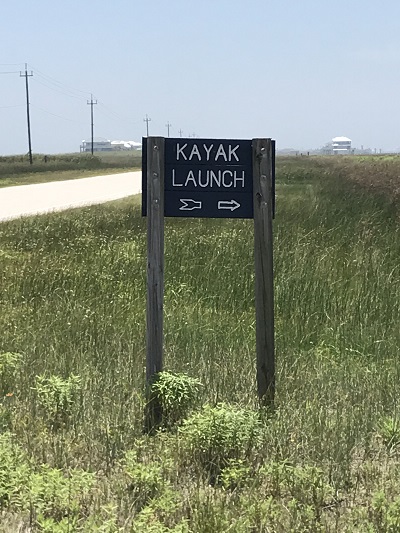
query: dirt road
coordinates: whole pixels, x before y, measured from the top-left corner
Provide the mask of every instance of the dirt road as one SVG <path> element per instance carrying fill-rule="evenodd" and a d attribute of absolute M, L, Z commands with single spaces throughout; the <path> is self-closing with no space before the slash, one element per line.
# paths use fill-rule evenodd
<path fill-rule="evenodd" d="M 109 175 L 47 183 L 0 188 L 0 221 L 8 220 L 30 215 L 63 210 L 70 208 L 101 203 L 140 193 L 141 189 L 141 171 Z"/>

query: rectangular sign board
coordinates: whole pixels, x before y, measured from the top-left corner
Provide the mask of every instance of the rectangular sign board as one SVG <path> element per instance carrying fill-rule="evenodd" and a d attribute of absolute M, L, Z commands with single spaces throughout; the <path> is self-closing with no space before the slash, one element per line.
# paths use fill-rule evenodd
<path fill-rule="evenodd" d="M 253 189 L 252 144 L 251 140 L 234 140 L 183 138 L 165 138 L 165 175 L 164 188 L 165 192 L 164 215 L 172 217 L 242 218 L 253 218 Z M 142 213 L 145 217 L 147 210 L 147 139 L 143 138 L 142 184 Z"/>
<path fill-rule="evenodd" d="M 273 405 L 275 392 L 274 292 L 273 285 L 273 243 L 272 220 L 274 211 L 275 171 L 275 140 L 268 138 L 255 138 L 251 140 L 183 139 L 173 139 L 153 136 L 143 139 L 142 180 L 142 212 L 147 218 L 147 345 L 146 380 L 149 385 L 163 367 L 163 309 L 164 287 L 164 242 L 165 216 L 182 217 L 254 218 L 255 301 L 256 325 L 257 391 L 263 406 Z M 147 403 L 146 426 L 151 432 L 162 422 L 162 405 L 150 395 Z"/>

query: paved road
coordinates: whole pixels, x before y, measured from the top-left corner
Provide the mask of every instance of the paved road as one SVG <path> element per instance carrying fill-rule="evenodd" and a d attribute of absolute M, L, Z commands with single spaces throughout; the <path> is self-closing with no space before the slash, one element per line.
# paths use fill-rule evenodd
<path fill-rule="evenodd" d="M 141 192 L 141 171 L 102 176 L 38 184 L 0 188 L 0 221 L 13 219 L 28 215 L 39 214 L 52 211 L 59 211 L 74 207 L 97 204 L 121 198 Z"/>

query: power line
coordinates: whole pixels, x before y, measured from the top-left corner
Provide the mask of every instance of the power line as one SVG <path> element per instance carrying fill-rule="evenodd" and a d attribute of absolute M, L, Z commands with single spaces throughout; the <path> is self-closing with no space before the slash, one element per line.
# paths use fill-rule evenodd
<path fill-rule="evenodd" d="M 17 104 L 19 105 L 4 106 L 0 106 L 0 109 L 8 109 L 13 108 L 24 107 L 24 104 Z"/>
<path fill-rule="evenodd" d="M 86 95 L 91 93 L 70 87 L 63 83 L 35 68 L 35 75 L 37 75 L 35 83 L 38 83 L 47 88 L 53 91 L 66 96 L 80 100 L 86 100 Z M 122 116 L 107 106 L 101 101 L 97 100 L 97 102 L 102 109 L 98 109 L 105 111 L 111 116 L 126 123 L 137 124 L 141 122 L 136 119 L 132 119 Z M 73 94 L 77 92 L 81 94 Z"/>
<path fill-rule="evenodd" d="M 106 106 L 105 104 L 100 101 L 98 101 L 98 105 L 101 107 L 99 109 L 106 112 L 109 116 L 111 116 L 120 120 L 124 118 L 120 116 L 120 115 L 111 109 Z"/>
<path fill-rule="evenodd" d="M 114 111 L 99 100 L 98 101 L 99 106 L 99 111 L 102 111 L 109 115 L 109 116 L 124 122 L 127 123 L 134 124 L 138 124 L 140 121 L 135 118 L 134 118 L 123 116 L 118 113 Z"/>
<path fill-rule="evenodd" d="M 71 98 L 77 99 L 82 101 L 83 100 L 87 99 L 86 98 L 82 96 L 78 96 L 71 93 L 72 94 L 69 94 L 66 92 L 62 90 L 57 87 L 52 87 L 46 83 L 36 78 L 35 83 L 38 83 L 43 86 L 51 90 L 60 94 L 62 94 Z"/>
<path fill-rule="evenodd" d="M 119 114 L 101 102 L 94 98 L 93 93 L 74 88 L 69 86 L 33 67 L 35 76 L 32 81 L 41 85 L 55 92 L 81 101 L 86 99 L 86 95 L 90 94 L 90 100 L 86 103 L 91 106 L 91 125 L 92 147 L 93 154 L 94 132 L 93 105 L 99 104 L 101 108 L 111 116 L 123 122 L 133 124 L 138 124 L 140 120 L 123 116 Z M 28 64 L 25 62 L 25 71 L 10 71 L 0 72 L 0 74 L 20 74 L 20 77 L 25 77 L 26 95 L 26 105 L 28 133 L 29 155 L 31 164 L 33 163 L 32 158 L 31 130 L 30 113 L 30 106 L 32 105 L 29 100 L 29 89 L 28 78 L 33 76 L 33 71 L 28 72 Z M 83 124 L 77 121 L 51 112 L 34 105 L 35 108 L 45 113 L 60 119 Z M 146 122 L 147 137 L 149 134 L 149 123 L 151 120 L 146 113 L 146 118 L 142 120 Z M 5 109 L 17 107 L 21 107 L 21 105 L 15 105 L 13 106 L 0 106 L 0 109 Z M 13 66 L 19 66 L 23 64 L 0 64 L 0 67 Z M 168 122 L 167 127 L 169 136 L 169 129 L 172 125 Z"/>
<path fill-rule="evenodd" d="M 37 83 L 57 93 L 79 100 L 86 100 L 88 93 L 92 98 L 92 93 L 71 87 L 51 76 L 41 71 L 35 67 L 33 67 L 35 71 L 34 83 Z M 113 117 L 126 123 L 137 124 L 141 121 L 136 118 L 131 118 L 120 115 L 102 102 L 97 99 L 97 103 Z"/>
<path fill-rule="evenodd" d="M 85 123 L 76 120 L 65 117 L 62 116 L 48 111 L 36 105 L 33 104 L 29 104 L 36 109 L 40 110 L 40 111 L 52 116 L 71 122 L 79 124 L 83 124 Z"/>
<path fill-rule="evenodd" d="M 71 87 L 46 74 L 37 69 L 38 68 L 32 67 L 35 69 L 35 73 L 44 79 L 48 82 L 66 89 L 70 92 L 75 92 L 80 93 L 85 96 L 81 96 L 81 98 L 87 98 L 88 95 L 91 94 L 89 91 L 82 91 L 82 90 Z"/>
<path fill-rule="evenodd" d="M 150 119 L 146 113 L 146 118 L 143 119 L 143 121 L 147 123 L 146 124 L 147 138 L 149 135 L 149 122 L 151 121 L 151 117 Z"/>
<path fill-rule="evenodd" d="M 93 106 L 97 104 L 97 100 L 95 101 L 93 100 L 93 96 L 91 93 L 91 98 L 90 103 L 88 100 L 87 104 L 91 106 L 91 153 L 93 156 L 94 148 L 94 144 L 93 146 L 94 140 L 94 127 L 93 110 Z"/>
<path fill-rule="evenodd" d="M 100 107 L 99 110 L 105 112 L 109 116 L 115 119 L 126 122 L 137 124 L 141 122 L 136 119 L 131 119 L 128 117 L 124 117 L 117 113 L 100 101 L 96 100 Z M 43 86 L 59 94 L 63 94 L 64 95 L 81 101 L 86 99 L 84 97 L 75 95 L 74 94 L 70 94 L 62 90 L 57 87 L 52 87 L 46 83 L 38 79 L 35 79 L 35 83 L 38 83 Z"/>
<path fill-rule="evenodd" d="M 32 153 L 31 138 L 30 118 L 29 97 L 29 92 L 28 77 L 34 76 L 33 75 L 33 71 L 29 75 L 27 69 L 27 64 L 25 64 L 25 73 L 20 72 L 20 77 L 25 77 L 26 93 L 27 118 L 28 138 L 29 155 L 29 159 L 31 166 L 33 163 Z"/>

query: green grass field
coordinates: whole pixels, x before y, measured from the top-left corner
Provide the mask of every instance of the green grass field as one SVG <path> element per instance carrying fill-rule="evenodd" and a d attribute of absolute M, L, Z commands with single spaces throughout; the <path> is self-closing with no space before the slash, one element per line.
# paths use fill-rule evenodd
<path fill-rule="evenodd" d="M 40 154 L 35 154 L 33 158 L 33 165 L 29 163 L 27 156 L 8 156 L 0 157 L 0 188 L 18 185 L 23 185 L 81 178 L 99 175 L 136 170 L 141 169 L 141 152 L 132 152 L 123 151 L 119 152 L 111 152 L 97 153 L 93 156 L 85 153 L 69 154 L 45 156 Z"/>
<path fill-rule="evenodd" d="M 251 220 L 167 219 L 165 234 L 165 366 L 167 372 L 156 389 L 166 411 L 164 427 L 152 437 L 143 433 L 145 358 L 146 263 L 146 221 L 140 217 L 139 198 L 0 224 L 1 301 L 0 334 L 0 531 L 99 532 L 349 532 L 400 532 L 400 406 L 398 390 L 400 375 L 400 248 L 399 210 L 388 184 L 400 167 L 395 158 L 373 187 L 357 173 L 357 162 L 329 158 L 277 159 L 277 210 L 274 228 L 277 382 L 275 410 L 258 409 L 255 380 L 255 341 L 253 240 Z M 375 174 L 376 161 L 363 161 L 361 175 Z"/>

